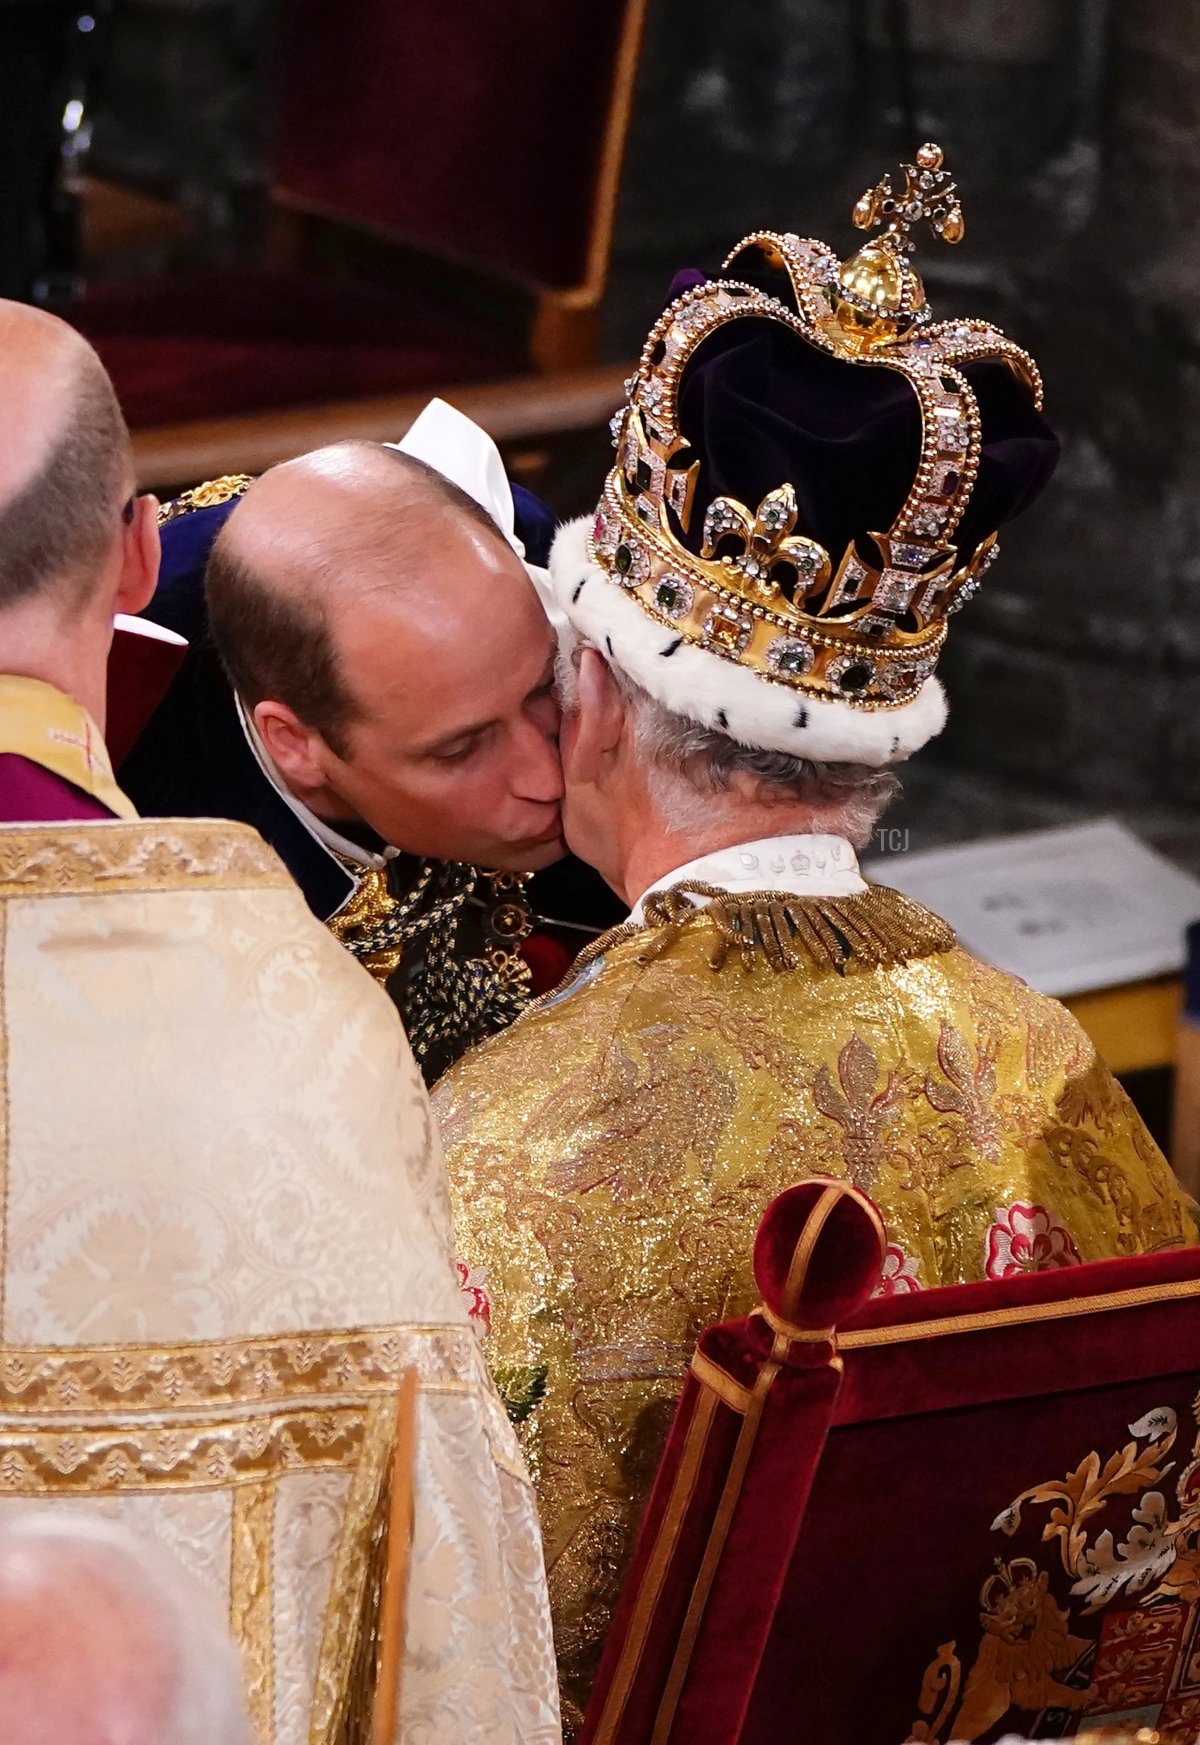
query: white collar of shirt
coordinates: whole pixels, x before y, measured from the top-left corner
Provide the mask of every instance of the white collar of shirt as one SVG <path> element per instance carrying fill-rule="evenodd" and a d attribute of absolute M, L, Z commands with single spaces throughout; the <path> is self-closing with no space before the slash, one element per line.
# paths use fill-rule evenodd
<path fill-rule="evenodd" d="M 380 870 L 402 851 L 387 845 L 382 854 L 373 852 L 344 836 L 315 814 L 290 792 L 262 740 L 253 721 L 245 709 L 240 698 L 234 696 L 239 718 L 248 743 L 264 775 L 307 830 L 327 850 L 367 870 Z"/>
<path fill-rule="evenodd" d="M 860 873 L 854 848 L 845 839 L 832 835 L 796 834 L 750 841 L 701 855 L 654 882 L 633 907 L 629 919 L 634 924 L 642 922 L 645 901 L 651 894 L 688 881 L 707 884 L 732 892 L 775 890 L 806 896 L 849 896 L 868 888 Z M 696 897 L 702 907 L 707 899 Z"/>

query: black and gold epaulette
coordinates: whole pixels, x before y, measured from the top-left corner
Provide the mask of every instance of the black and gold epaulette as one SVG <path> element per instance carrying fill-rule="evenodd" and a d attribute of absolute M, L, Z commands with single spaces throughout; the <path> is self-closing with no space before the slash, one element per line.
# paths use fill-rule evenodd
<path fill-rule="evenodd" d="M 243 495 L 254 481 L 254 475 L 234 474 L 219 477 L 199 484 L 160 506 L 157 525 L 163 526 L 197 510 L 218 506 Z"/>

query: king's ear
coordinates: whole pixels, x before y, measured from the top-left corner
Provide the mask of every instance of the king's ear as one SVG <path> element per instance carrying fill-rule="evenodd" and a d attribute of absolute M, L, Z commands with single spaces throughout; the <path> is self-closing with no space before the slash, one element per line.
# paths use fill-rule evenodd
<path fill-rule="evenodd" d="M 572 735 L 572 778 L 581 782 L 599 784 L 610 775 L 622 748 L 628 703 L 611 669 L 595 648 L 584 647 L 579 652 L 577 712 Z"/>

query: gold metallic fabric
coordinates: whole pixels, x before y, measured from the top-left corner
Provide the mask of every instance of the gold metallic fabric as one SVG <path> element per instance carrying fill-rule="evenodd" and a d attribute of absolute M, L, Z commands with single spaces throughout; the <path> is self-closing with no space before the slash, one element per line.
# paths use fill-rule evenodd
<path fill-rule="evenodd" d="M 851 1179 L 878 1203 L 888 1230 L 882 1291 L 901 1291 L 1195 1242 L 1191 1207 L 1134 1110 L 1065 1009 L 952 945 L 942 923 L 880 888 L 838 904 L 871 924 L 875 960 L 827 952 L 831 903 L 768 893 L 697 910 L 668 894 L 647 907 L 647 927 L 619 929 L 593 951 L 572 982 L 457 1066 L 434 1095 L 451 1174 L 458 1257 L 488 1298 L 487 1352 L 495 1376 L 519 1379 L 519 1432 L 538 1488 L 567 1721 L 580 1713 L 687 1363 L 701 1328 L 755 1307 L 749 1254 L 760 1215 L 774 1194 L 814 1172 Z"/>

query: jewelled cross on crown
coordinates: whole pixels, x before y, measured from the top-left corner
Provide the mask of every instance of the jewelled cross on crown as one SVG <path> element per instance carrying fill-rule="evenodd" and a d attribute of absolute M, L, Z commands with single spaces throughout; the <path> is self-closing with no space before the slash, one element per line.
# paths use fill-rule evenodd
<path fill-rule="evenodd" d="M 965 228 L 955 182 L 944 166 L 944 154 L 938 144 L 926 143 L 916 152 L 916 163 L 900 165 L 906 181 L 903 193 L 897 196 L 889 175 L 863 194 L 853 209 L 852 218 L 856 227 L 867 231 L 880 222 L 887 222 L 886 236 L 891 237 L 898 246 L 911 251 L 914 246 L 909 233 L 918 222 L 927 221 L 937 236 L 949 244 L 956 244 L 962 240 Z"/>

